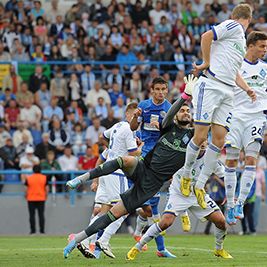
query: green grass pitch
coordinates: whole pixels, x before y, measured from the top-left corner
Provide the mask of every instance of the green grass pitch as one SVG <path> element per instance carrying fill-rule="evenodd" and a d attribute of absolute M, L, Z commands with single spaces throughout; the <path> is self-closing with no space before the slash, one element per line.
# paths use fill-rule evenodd
<path fill-rule="evenodd" d="M 213 250 L 214 240 L 213 236 L 195 235 L 166 236 L 166 244 L 170 251 L 177 255 L 177 259 L 170 259 L 158 258 L 155 254 L 155 245 L 154 241 L 150 242 L 148 251 L 140 253 L 135 261 L 128 262 L 124 259 L 127 252 L 134 243 L 133 239 L 128 235 L 117 235 L 112 238 L 111 244 L 117 259 L 111 259 L 103 255 L 99 260 L 86 259 L 76 250 L 72 252 L 68 259 L 63 259 L 62 249 L 66 244 L 66 237 L 52 236 L 36 236 L 28 237 L 4 236 L 0 237 L 0 267 L 41 267 L 46 266 L 50 267 L 65 266 L 69 266 L 73 267 L 80 266 L 114 267 L 123 266 L 129 267 L 133 266 L 140 267 L 164 267 L 175 266 L 179 267 L 184 266 L 195 266 L 199 267 L 218 266 L 246 267 L 250 266 L 262 267 L 267 266 L 267 236 L 262 235 L 254 236 L 245 236 L 229 235 L 225 242 L 225 248 L 231 253 L 234 258 L 233 260 L 220 259 L 213 256 Z"/>

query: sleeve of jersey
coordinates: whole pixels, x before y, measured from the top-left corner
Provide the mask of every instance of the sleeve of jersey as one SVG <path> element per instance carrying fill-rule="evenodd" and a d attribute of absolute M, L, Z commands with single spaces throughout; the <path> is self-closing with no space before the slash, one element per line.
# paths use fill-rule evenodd
<path fill-rule="evenodd" d="M 106 161 L 108 154 L 108 149 L 105 149 L 100 155 L 100 157 L 102 161 Z"/>
<path fill-rule="evenodd" d="M 130 129 L 125 132 L 125 137 L 126 147 L 128 152 L 133 152 L 137 150 L 138 149 L 136 140 L 134 132 L 133 133 Z"/>
<path fill-rule="evenodd" d="M 224 39 L 228 38 L 237 34 L 237 31 L 240 25 L 240 24 L 235 21 L 225 21 L 218 25 L 210 27 L 213 33 L 213 40 L 215 41 Z"/>
<path fill-rule="evenodd" d="M 105 139 L 109 140 L 110 138 L 111 133 L 112 129 L 112 127 L 108 129 L 103 132 L 103 135 Z"/>

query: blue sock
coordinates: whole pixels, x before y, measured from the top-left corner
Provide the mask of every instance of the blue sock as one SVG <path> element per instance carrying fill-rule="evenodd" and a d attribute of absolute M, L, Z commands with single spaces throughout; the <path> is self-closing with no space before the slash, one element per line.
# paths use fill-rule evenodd
<path fill-rule="evenodd" d="M 96 240 L 97 240 L 103 235 L 104 231 L 105 230 L 100 230 L 97 232 L 97 235 Z M 101 251 L 100 248 L 99 249 L 96 245 L 95 250 L 96 251 Z"/>
<path fill-rule="evenodd" d="M 159 235 L 159 236 L 155 238 L 155 240 L 157 247 L 158 251 L 162 251 L 165 250 L 164 239 L 165 238 L 161 235 Z"/>
<path fill-rule="evenodd" d="M 152 210 L 152 214 L 155 215 L 159 214 L 158 208 L 159 198 L 156 199 L 158 199 L 158 203 L 157 201 L 156 205 L 151 205 Z"/>

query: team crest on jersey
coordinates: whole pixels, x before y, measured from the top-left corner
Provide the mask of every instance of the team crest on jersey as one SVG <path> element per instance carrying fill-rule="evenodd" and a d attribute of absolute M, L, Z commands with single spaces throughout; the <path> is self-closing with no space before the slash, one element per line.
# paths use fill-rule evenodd
<path fill-rule="evenodd" d="M 266 75 L 266 72 L 263 68 L 260 72 L 260 74 L 264 79 Z"/>
<path fill-rule="evenodd" d="M 188 144 L 189 140 L 190 140 L 188 136 L 186 134 L 182 139 L 182 142 L 183 140 L 184 144 Z"/>
<path fill-rule="evenodd" d="M 209 117 L 208 113 L 204 113 L 203 116 L 204 119 L 207 119 Z"/>
<path fill-rule="evenodd" d="M 162 110 L 161 112 L 160 110 L 160 115 L 163 119 L 166 115 L 166 112 Z"/>

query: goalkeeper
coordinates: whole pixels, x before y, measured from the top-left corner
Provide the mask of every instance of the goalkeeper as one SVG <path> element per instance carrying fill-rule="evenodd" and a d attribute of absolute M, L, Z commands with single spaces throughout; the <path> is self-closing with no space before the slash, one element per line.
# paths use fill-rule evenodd
<path fill-rule="evenodd" d="M 72 239 L 64 249 L 64 256 L 66 259 L 78 243 L 95 233 L 106 228 L 110 224 L 122 216 L 135 211 L 139 207 L 158 192 L 165 181 L 170 180 L 176 171 L 183 167 L 185 159 L 186 148 L 194 133 L 193 129 L 187 128 L 191 121 L 191 117 L 190 110 L 185 102 L 191 96 L 194 85 L 197 79 L 192 74 L 187 78 L 185 78 L 186 86 L 185 90 L 180 99 L 175 102 L 169 110 L 164 119 L 161 126 L 161 136 L 152 150 L 145 156 L 144 160 L 140 160 L 136 157 L 130 156 L 119 157 L 109 161 L 86 173 L 75 178 L 67 183 L 67 186 L 73 189 L 77 188 L 79 185 L 91 179 L 112 173 L 118 169 L 122 169 L 126 176 L 131 179 L 134 183 L 132 187 L 121 195 L 121 201 L 114 205 L 108 213 L 100 217 L 84 231 L 72 235 Z M 176 115 L 177 124 L 173 123 Z"/>

